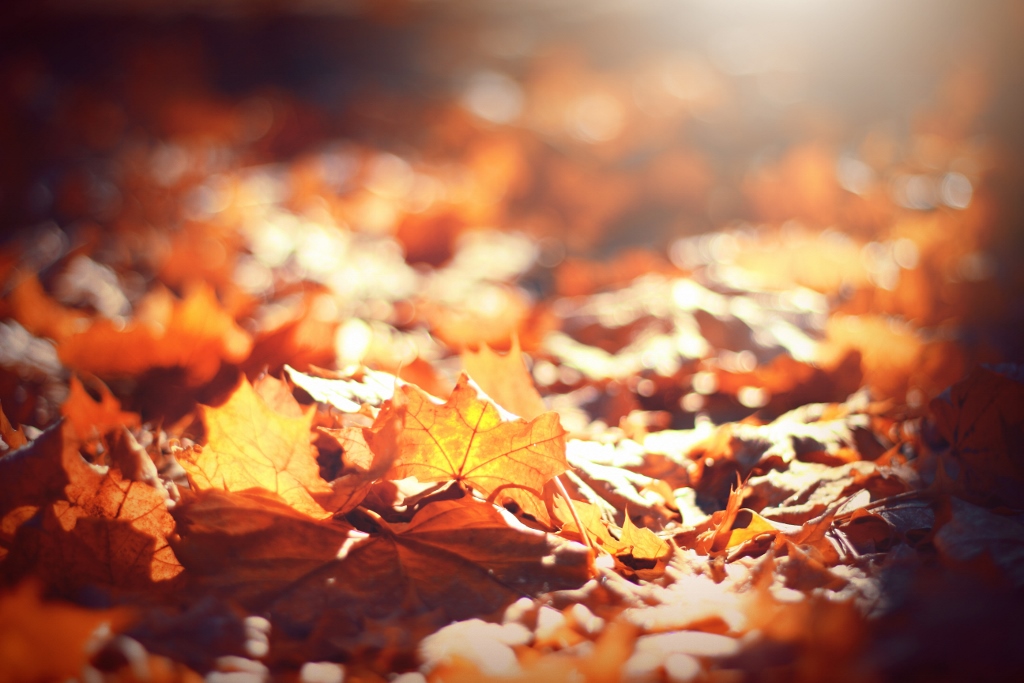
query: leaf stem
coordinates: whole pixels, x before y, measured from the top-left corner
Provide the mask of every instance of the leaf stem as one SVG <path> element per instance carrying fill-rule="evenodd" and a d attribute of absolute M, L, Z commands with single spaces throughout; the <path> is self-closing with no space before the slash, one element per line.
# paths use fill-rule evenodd
<path fill-rule="evenodd" d="M 595 556 L 599 554 L 598 548 L 596 548 L 580 518 L 572 500 L 560 477 L 557 474 L 553 479 L 558 490 L 565 500 L 569 507 L 570 512 L 583 540 L 588 547 L 594 552 Z"/>

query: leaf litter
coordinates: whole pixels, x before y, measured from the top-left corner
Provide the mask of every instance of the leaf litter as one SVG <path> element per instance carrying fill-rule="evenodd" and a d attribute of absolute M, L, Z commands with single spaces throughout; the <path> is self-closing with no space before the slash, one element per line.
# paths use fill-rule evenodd
<path fill-rule="evenodd" d="M 601 261 L 585 256 L 615 239 L 615 217 L 654 201 L 685 214 L 690 200 L 650 188 L 579 152 L 579 138 L 540 145 L 531 127 L 482 125 L 446 110 L 425 111 L 423 126 L 459 143 L 405 157 L 359 138 L 331 139 L 325 131 L 273 129 L 274 141 L 308 134 L 302 153 L 282 160 L 243 134 L 243 111 L 196 93 L 142 143 L 108 149 L 123 186 L 138 194 L 120 218 L 26 232 L 2 243 L 0 325 L 0 681 L 403 681 L 861 681 L 1003 677 L 1019 671 L 1024 572 L 1024 461 L 1020 450 L 1024 381 L 1019 365 L 981 365 L 1000 354 L 968 343 L 967 321 L 990 323 L 1003 312 L 973 248 L 989 248 L 985 210 L 974 203 L 935 213 L 814 183 L 837 160 L 825 143 L 795 145 L 740 187 L 761 229 L 732 225 L 646 249 L 623 249 Z M 709 187 L 715 172 L 692 149 L 674 149 L 666 165 Z M 601 152 L 617 163 L 645 158 L 643 136 L 626 133 L 621 146 Z M 403 106 L 368 93 L 377 122 L 400 119 Z M 313 104 L 279 93 L 271 106 L 315 119 Z M 613 89 L 622 73 L 577 65 L 578 74 Z M 523 195 L 568 217 L 566 229 L 521 205 Z M 528 95 L 559 69 L 540 60 L 523 85 Z M 838 217 L 856 224 L 850 235 L 801 227 Z M 950 642 L 951 631 L 965 632 L 971 653 Z M 665 182 L 652 161 L 651 188 Z"/>

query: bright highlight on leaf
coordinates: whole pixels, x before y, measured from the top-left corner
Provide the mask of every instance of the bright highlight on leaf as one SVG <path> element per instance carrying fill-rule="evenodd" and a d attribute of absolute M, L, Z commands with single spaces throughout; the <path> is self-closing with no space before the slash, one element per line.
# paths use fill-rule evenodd
<path fill-rule="evenodd" d="M 399 388 L 390 412 L 381 414 L 385 421 L 394 421 L 400 426 L 394 438 L 394 462 L 387 476 L 392 480 L 412 476 L 424 482 L 453 479 L 482 496 L 497 503 L 511 500 L 543 524 L 550 525 L 551 518 L 542 498 L 543 487 L 551 479 L 569 468 L 565 455 L 565 434 L 555 413 L 545 413 L 531 421 L 518 420 L 506 421 L 494 404 L 481 398 L 464 374 L 444 405 L 436 405 L 419 389 L 409 385 Z"/>
<path fill-rule="evenodd" d="M 328 500 L 333 492 L 329 484 L 320 477 L 311 440 L 313 413 L 308 411 L 303 417 L 288 417 L 272 411 L 244 377 L 226 402 L 218 407 L 201 406 L 200 413 L 207 434 L 206 445 L 183 453 L 181 462 L 197 490 L 218 489 L 229 491 L 241 491 L 251 488 L 261 488 L 276 494 L 297 510 L 314 518 L 325 518 L 331 515 L 317 500 Z"/>

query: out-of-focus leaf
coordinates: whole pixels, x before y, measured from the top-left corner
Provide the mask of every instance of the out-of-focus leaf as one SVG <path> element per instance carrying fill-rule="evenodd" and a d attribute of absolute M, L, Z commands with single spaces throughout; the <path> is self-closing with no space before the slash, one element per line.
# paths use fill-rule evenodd
<path fill-rule="evenodd" d="M 121 405 L 104 383 L 97 381 L 93 384 L 100 395 L 100 401 L 93 400 L 77 376 L 73 376 L 70 381 L 69 395 L 60 409 L 80 442 L 85 443 L 100 438 L 112 430 L 122 426 L 130 428 L 137 427 L 140 421 L 138 414 L 121 410 Z"/>
<path fill-rule="evenodd" d="M 513 335 L 511 347 L 506 355 L 498 354 L 485 343 L 481 344 L 477 351 L 464 350 L 461 355 L 463 367 L 467 373 L 491 399 L 510 412 L 528 420 L 535 418 L 547 410 L 522 359 L 518 337 Z"/>
<path fill-rule="evenodd" d="M 28 440 L 21 425 L 15 429 L 0 406 L 0 438 L 2 438 L 7 450 L 15 450 L 27 444 Z"/>
<path fill-rule="evenodd" d="M 957 498 L 950 498 L 950 517 L 934 535 L 935 546 L 948 558 L 956 562 L 966 563 L 986 557 L 1003 571 L 1011 583 L 1018 588 L 1024 585 L 1024 524 L 1018 519 L 1000 515 Z"/>
<path fill-rule="evenodd" d="M 963 466 L 962 487 L 965 494 L 976 500 L 992 500 L 1009 504 L 1019 503 L 1024 495 L 1024 452 L 1020 445 L 1024 440 L 1024 383 L 989 369 L 979 368 L 965 379 L 949 388 L 949 393 L 933 400 L 930 405 L 938 429 L 951 446 L 953 457 Z"/>
<path fill-rule="evenodd" d="M 106 319 L 95 319 L 83 330 L 68 334 L 58 340 L 58 353 L 62 362 L 70 368 L 103 376 L 129 376 L 160 367 L 180 367 L 185 369 L 188 382 L 193 385 L 203 384 L 214 376 L 223 362 L 240 363 L 248 356 L 252 348 L 252 339 L 223 308 L 210 287 L 204 285 L 193 288 L 181 301 L 163 290 L 155 290 L 144 303 L 144 312 L 125 326 Z"/>
<path fill-rule="evenodd" d="M 122 607 L 103 610 L 90 610 L 68 603 L 45 601 L 41 598 L 42 588 L 37 581 L 28 580 L 0 594 L 0 641 L 3 645 L 0 654 L 0 682 L 5 683 L 20 683 L 28 681 L 68 680 L 82 676 L 83 668 L 99 645 L 127 626 L 132 619 L 131 610 Z"/>

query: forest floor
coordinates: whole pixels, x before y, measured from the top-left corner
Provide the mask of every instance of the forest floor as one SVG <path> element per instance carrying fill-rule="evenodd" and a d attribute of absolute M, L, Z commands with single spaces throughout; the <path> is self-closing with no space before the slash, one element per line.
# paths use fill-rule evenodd
<path fill-rule="evenodd" d="M 16 164 L 33 158 L 38 174 L 19 185 L 38 220 L 0 245 L 0 681 L 211 681 L 763 681 L 1008 680 L 1024 672 L 1024 371 L 1018 366 L 1021 272 L 1006 255 L 997 152 L 977 137 L 981 72 L 953 68 L 906 129 L 872 124 L 837 144 L 831 132 L 789 137 L 768 157 L 710 151 L 743 126 L 727 114 L 743 97 L 736 83 L 697 59 L 670 56 L 616 71 L 563 51 L 541 52 L 516 81 L 486 71 L 459 96 L 430 97 L 365 88 L 339 113 L 277 87 L 227 94 L 216 87 L 191 33 L 168 33 L 143 48 L 125 39 L 119 77 L 59 78 L 31 54 L 5 61 L 0 95 L 14 107 L 2 133 Z"/>

